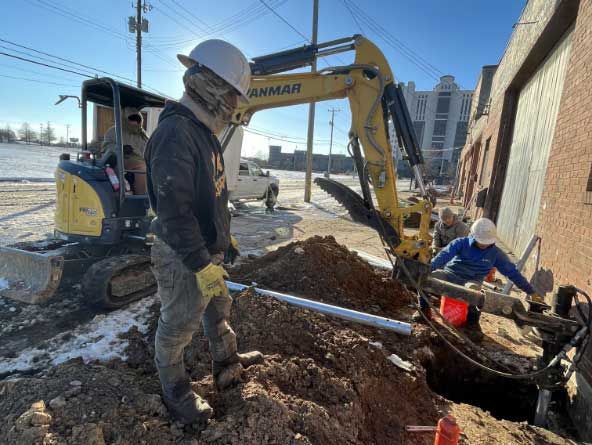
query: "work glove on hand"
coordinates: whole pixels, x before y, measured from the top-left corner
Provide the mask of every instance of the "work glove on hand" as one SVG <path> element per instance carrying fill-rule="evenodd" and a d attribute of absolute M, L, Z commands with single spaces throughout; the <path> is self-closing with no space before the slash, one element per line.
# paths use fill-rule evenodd
<path fill-rule="evenodd" d="M 226 251 L 225 253 L 224 260 L 224 264 L 234 264 L 235 261 L 238 256 L 240 256 L 240 251 L 238 242 L 235 237 L 231 235 L 230 238 L 230 245 Z"/>
<path fill-rule="evenodd" d="M 529 294 L 529 299 L 534 302 L 538 303 L 545 304 L 545 302 L 544 297 L 537 293 L 532 293 L 534 294 Z"/>
<path fill-rule="evenodd" d="M 197 272 L 195 274 L 197 285 L 202 295 L 209 300 L 215 297 L 227 294 L 228 290 L 225 282 L 225 278 L 229 278 L 228 274 L 225 269 L 221 266 L 211 263 L 206 266 Z"/>

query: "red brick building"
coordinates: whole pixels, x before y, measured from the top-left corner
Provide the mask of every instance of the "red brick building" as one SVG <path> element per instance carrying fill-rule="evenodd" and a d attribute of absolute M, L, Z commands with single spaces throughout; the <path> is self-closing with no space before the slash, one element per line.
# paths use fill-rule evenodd
<path fill-rule="evenodd" d="M 530 276 L 538 265 L 551 278 L 554 287 L 560 284 L 572 284 L 592 294 L 592 0 L 529 0 L 516 24 L 505 51 L 497 66 L 484 67 L 474 94 L 467 142 L 462 151 L 459 188 L 471 217 L 487 216 L 497 223 L 500 240 L 516 254 L 520 253 L 534 234 L 541 237 L 540 252 L 534 252 L 527 264 L 526 275 Z M 575 398 L 575 414 L 587 440 L 592 439 L 592 390 L 578 375 L 578 388 L 583 397 Z M 592 382 L 592 349 L 588 347 L 586 369 L 588 380 Z M 587 400 L 588 408 L 581 406 Z"/>

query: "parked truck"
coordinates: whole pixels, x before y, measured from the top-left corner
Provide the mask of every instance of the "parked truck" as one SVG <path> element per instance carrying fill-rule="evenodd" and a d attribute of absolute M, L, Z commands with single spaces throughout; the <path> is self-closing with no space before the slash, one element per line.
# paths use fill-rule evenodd
<path fill-rule="evenodd" d="M 264 200 L 268 209 L 273 209 L 277 201 L 277 197 L 279 193 L 279 181 L 277 177 L 271 176 L 268 170 L 265 174 L 262 170 L 255 162 L 247 160 L 241 158 L 241 152 L 243 137 L 243 131 L 242 127 L 237 127 L 224 152 L 224 160 L 230 201 L 234 202 L 242 200 Z"/>

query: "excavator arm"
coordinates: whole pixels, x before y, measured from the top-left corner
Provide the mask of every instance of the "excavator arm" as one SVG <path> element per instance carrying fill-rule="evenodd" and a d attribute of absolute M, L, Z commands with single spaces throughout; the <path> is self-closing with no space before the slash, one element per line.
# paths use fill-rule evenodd
<path fill-rule="evenodd" d="M 263 110 L 299 104 L 343 98 L 349 99 L 352 117 L 349 146 L 358 170 L 363 197 L 333 181 L 319 178 L 316 182 L 345 206 L 356 221 L 363 222 L 377 230 L 393 252 L 403 258 L 428 263 L 430 258 L 429 247 L 431 240 L 429 229 L 432 205 L 428 199 L 419 167 L 423 162 L 400 87 L 394 85 L 394 76 L 382 52 L 369 40 L 360 35 L 319 45 L 312 45 L 255 59 L 251 67 L 253 74 L 248 94 L 250 102 L 239 107 L 234 116 L 234 123 L 247 126 L 254 113 Z M 399 204 L 391 140 L 395 136 L 414 172 L 424 198 L 413 206 L 405 207 Z M 306 73 L 276 74 L 308 65 L 315 57 L 353 49 L 356 57 L 351 65 L 330 67 L 316 72 Z M 403 219 L 413 213 L 420 213 L 420 226 L 417 234 L 404 234 Z M 389 135 L 389 119 L 392 119 L 396 135 Z M 371 186 L 374 193 L 375 201 L 370 192 Z"/>

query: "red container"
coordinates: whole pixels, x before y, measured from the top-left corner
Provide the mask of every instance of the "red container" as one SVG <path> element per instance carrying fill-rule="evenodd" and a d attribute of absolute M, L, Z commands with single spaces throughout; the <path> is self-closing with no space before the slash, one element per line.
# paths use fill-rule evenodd
<path fill-rule="evenodd" d="M 451 324 L 455 327 L 461 327 L 465 325 L 467 320 L 468 310 L 468 303 L 446 296 L 442 296 L 440 304 L 440 312 L 443 317 Z"/>
<path fill-rule="evenodd" d="M 434 441 L 434 445 L 457 445 L 459 441 L 460 435 L 460 428 L 456 422 L 455 418 L 451 415 L 447 415 L 439 420 L 437 426 L 435 439 Z"/>
<path fill-rule="evenodd" d="M 495 281 L 496 269 L 495 267 L 491 269 L 485 278 L 485 281 L 489 283 L 493 283 Z"/>

